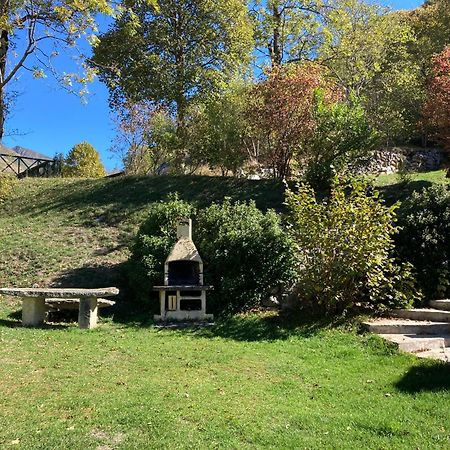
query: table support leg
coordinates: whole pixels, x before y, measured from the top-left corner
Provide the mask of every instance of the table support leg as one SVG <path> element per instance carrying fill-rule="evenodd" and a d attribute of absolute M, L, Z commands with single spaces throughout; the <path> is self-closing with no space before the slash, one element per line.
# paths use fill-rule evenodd
<path fill-rule="evenodd" d="M 165 312 L 166 300 L 166 292 L 161 290 L 159 294 L 160 300 L 160 310 L 161 320 L 165 320 L 166 310 Z"/>
<path fill-rule="evenodd" d="M 89 298 L 81 298 L 79 305 L 79 315 L 78 320 L 79 324 L 79 328 L 84 329 L 91 329 L 97 327 L 98 309 L 98 302 L 96 297 L 91 297 Z"/>
<path fill-rule="evenodd" d="M 45 298 L 24 297 L 22 300 L 22 322 L 23 326 L 38 326 L 44 324 L 45 314 Z"/>

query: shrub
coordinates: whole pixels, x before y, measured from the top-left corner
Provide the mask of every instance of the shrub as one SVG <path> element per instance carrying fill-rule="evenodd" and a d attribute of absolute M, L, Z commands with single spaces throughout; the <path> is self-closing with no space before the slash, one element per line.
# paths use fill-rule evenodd
<path fill-rule="evenodd" d="M 204 261 L 206 281 L 214 286 L 215 290 L 209 295 L 215 310 L 226 313 L 245 310 L 256 306 L 275 289 L 279 291 L 287 284 L 291 283 L 295 274 L 294 267 L 295 263 L 292 242 L 281 226 L 279 217 L 272 210 L 265 213 L 258 210 L 254 202 L 246 203 L 235 203 L 225 200 L 223 204 L 214 204 L 198 213 L 196 230 L 198 248 Z"/>
<path fill-rule="evenodd" d="M 215 204 L 195 214 L 194 206 L 177 199 L 171 199 L 169 202 L 154 204 L 147 219 L 141 227 L 132 248 L 132 256 L 129 263 L 131 284 L 139 287 L 138 299 L 150 298 L 151 286 L 163 283 L 164 262 L 176 240 L 176 224 L 179 219 L 188 216 L 195 219 L 194 234 L 194 241 L 204 262 L 205 283 L 214 285 L 214 291 L 208 294 L 208 306 L 216 312 L 232 312 L 253 307 L 270 294 L 273 289 L 291 281 L 295 273 L 291 240 L 282 228 L 278 216 L 273 212 L 264 213 L 257 209 L 254 203 L 231 203 L 228 199 L 222 204 Z"/>
<path fill-rule="evenodd" d="M 0 178 L 0 204 L 1 204 L 10 197 L 17 183 L 17 178 L 12 175 L 1 175 Z"/>
<path fill-rule="evenodd" d="M 400 231 L 396 239 L 396 244 L 398 253 L 402 259 L 411 263 L 416 270 L 419 284 L 427 299 L 440 298 L 450 295 L 450 186 L 437 185 L 419 192 L 414 192 L 412 196 L 402 204 L 399 215 Z"/>
<path fill-rule="evenodd" d="M 409 306 L 415 297 L 413 286 L 413 279 L 407 265 L 398 266 L 391 255 L 394 246 L 392 237 L 396 231 L 394 224 L 396 206 L 385 207 L 376 193 L 368 194 L 366 185 L 355 181 L 351 185 L 335 184 L 327 201 L 319 202 L 315 199 L 314 192 L 309 185 L 300 185 L 297 193 L 287 190 L 286 201 L 290 211 L 289 217 L 291 234 L 296 243 L 297 255 L 299 262 L 298 283 L 296 287 L 301 306 L 320 312 L 332 314 L 362 307 L 379 310 L 385 308 Z"/>
<path fill-rule="evenodd" d="M 145 301 L 151 297 L 152 290 L 152 286 L 157 285 L 162 285 L 164 280 L 164 263 L 172 247 L 176 241 L 176 224 L 179 219 L 193 216 L 195 212 L 194 206 L 186 202 L 179 200 L 177 196 L 172 196 L 166 201 L 153 204 L 145 221 L 142 225 L 131 248 L 131 257 L 128 263 L 128 268 L 130 287 L 136 300 L 141 301 Z"/>

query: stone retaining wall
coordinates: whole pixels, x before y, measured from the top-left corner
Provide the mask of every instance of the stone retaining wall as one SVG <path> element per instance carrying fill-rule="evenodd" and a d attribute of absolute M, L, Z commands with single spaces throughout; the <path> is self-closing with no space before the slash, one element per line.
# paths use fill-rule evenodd
<path fill-rule="evenodd" d="M 438 170 L 442 167 L 446 156 L 443 150 L 432 148 L 427 149 L 421 148 L 395 147 L 393 148 L 377 150 L 372 157 L 364 171 L 367 173 L 395 173 L 404 170 L 408 172 L 414 172 Z"/>

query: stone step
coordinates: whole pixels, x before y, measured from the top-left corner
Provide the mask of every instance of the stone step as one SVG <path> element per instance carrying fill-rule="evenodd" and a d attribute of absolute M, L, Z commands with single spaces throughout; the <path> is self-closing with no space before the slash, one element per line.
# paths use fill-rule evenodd
<path fill-rule="evenodd" d="M 446 322 L 436 322 L 420 320 L 414 320 L 394 318 L 379 318 L 368 321 L 362 323 L 363 326 L 367 331 L 379 334 L 394 334 L 415 335 L 413 334 L 422 335 L 443 335 L 450 334 L 450 323 Z"/>
<path fill-rule="evenodd" d="M 450 311 L 450 299 L 443 299 L 439 300 L 436 300 L 430 301 L 430 306 L 433 308 L 444 311 Z"/>
<path fill-rule="evenodd" d="M 416 309 L 409 309 L 393 310 L 390 312 L 390 316 L 400 318 L 413 320 L 420 321 L 445 322 L 450 322 L 450 311 L 445 311 L 437 309 L 427 308 L 420 308 Z"/>
<path fill-rule="evenodd" d="M 449 363 L 450 363 L 450 347 L 448 347 L 438 350 L 439 349 L 434 349 L 422 352 L 416 353 L 416 356 L 420 358 L 434 359 Z"/>
<path fill-rule="evenodd" d="M 400 350 L 407 352 L 414 353 L 422 352 L 432 350 L 442 350 L 446 346 L 450 346 L 450 335 L 417 335 L 411 334 L 407 335 L 401 334 L 380 334 L 379 336 L 386 340 L 387 340 L 396 344 Z"/>

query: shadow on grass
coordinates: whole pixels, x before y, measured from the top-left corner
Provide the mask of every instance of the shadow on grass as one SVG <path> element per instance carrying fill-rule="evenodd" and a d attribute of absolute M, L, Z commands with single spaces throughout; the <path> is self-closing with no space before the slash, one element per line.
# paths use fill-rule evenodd
<path fill-rule="evenodd" d="M 189 176 L 126 176 L 109 179 L 93 180 L 75 180 L 70 183 L 54 183 L 51 189 L 45 188 L 42 192 L 41 198 L 37 199 L 33 206 L 33 214 L 62 210 L 66 212 L 72 211 L 84 217 L 86 224 L 102 223 L 108 225 L 114 225 L 128 218 L 130 214 L 144 210 L 150 203 L 163 200 L 168 194 L 178 192 L 181 199 L 195 202 L 201 207 L 207 206 L 214 202 L 221 201 L 226 197 L 230 197 L 234 200 L 254 200 L 259 208 L 264 210 L 269 208 L 282 209 L 284 187 L 280 181 L 272 180 L 250 180 L 227 177 Z M 19 211 L 26 213 L 31 213 L 30 206 L 28 202 L 23 208 L 19 207 Z"/>
<path fill-rule="evenodd" d="M 120 297 L 115 306 L 111 308 L 107 308 L 102 316 L 112 318 L 113 322 L 127 327 L 136 328 L 142 328 L 153 327 L 155 323 L 152 316 L 159 311 L 157 311 L 158 302 L 150 302 L 147 304 L 142 304 L 129 302 L 122 299 L 127 298 L 127 291 L 125 288 L 121 293 Z"/>
<path fill-rule="evenodd" d="M 225 317 L 217 317 L 213 324 L 181 322 L 167 322 L 166 326 L 153 322 L 153 316 L 155 312 L 150 305 L 139 308 L 130 306 L 126 303 L 117 304 L 113 313 L 113 321 L 129 327 L 158 327 L 159 332 L 171 332 L 175 331 L 199 338 L 220 338 L 247 342 L 286 340 L 293 336 L 300 336 L 307 337 L 315 335 L 322 330 L 350 324 L 350 320 L 341 318 L 331 318 L 304 316 L 293 314 L 286 315 L 273 311 L 257 311 Z"/>
<path fill-rule="evenodd" d="M 22 311 L 18 310 L 11 313 L 6 316 L 12 320 L 0 319 L 0 327 L 11 328 L 22 328 Z M 54 323 L 45 323 L 39 326 L 27 327 L 24 328 L 37 329 L 46 329 L 50 330 L 57 329 L 66 329 L 70 326 L 68 324 Z"/>
<path fill-rule="evenodd" d="M 411 196 L 414 191 L 419 192 L 427 188 L 432 186 L 432 182 L 421 180 L 416 180 L 403 183 L 398 183 L 390 185 L 378 187 L 377 188 L 381 193 L 386 203 L 390 205 L 395 203 L 397 201 L 403 201 Z"/>
<path fill-rule="evenodd" d="M 120 264 L 115 264 L 88 266 L 84 266 L 68 270 L 64 272 L 56 279 L 52 283 L 53 287 L 68 288 L 83 288 L 90 289 L 108 287 L 118 287 L 120 290 L 124 285 L 124 263 L 118 263 Z"/>
<path fill-rule="evenodd" d="M 192 331 L 193 335 L 204 338 L 212 338 L 217 337 L 239 341 L 246 341 L 250 342 L 284 340 L 294 336 L 311 337 L 325 329 L 333 328 L 345 325 L 349 323 L 349 319 L 339 318 L 316 317 L 309 315 L 304 315 L 296 313 L 285 314 L 274 311 L 264 311 L 266 312 L 252 313 L 232 316 L 227 318 L 219 319 L 213 327 L 201 328 Z"/>
<path fill-rule="evenodd" d="M 306 322 L 297 316 L 297 321 L 292 318 L 272 312 L 262 312 L 258 314 L 250 314 L 238 315 L 219 319 L 213 327 L 190 330 L 193 335 L 204 338 L 212 338 L 217 337 L 239 341 L 265 341 L 284 340 L 290 338 L 293 334 L 311 335 L 316 333 L 321 326 L 316 322 Z"/>
<path fill-rule="evenodd" d="M 395 387 L 400 391 L 412 394 L 423 392 L 436 392 L 444 390 L 450 391 L 450 364 L 442 362 L 437 362 L 430 364 L 411 367 L 408 372 L 396 383 Z"/>
<path fill-rule="evenodd" d="M 22 327 L 21 321 L 15 320 L 14 319 L 12 320 L 0 319 L 0 327 L 13 328 Z M 11 317 L 11 315 L 8 316 Z"/>

